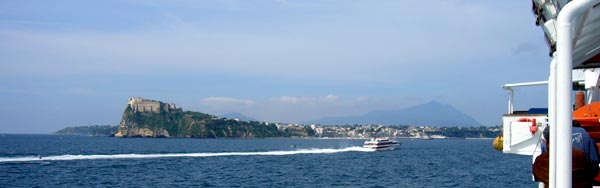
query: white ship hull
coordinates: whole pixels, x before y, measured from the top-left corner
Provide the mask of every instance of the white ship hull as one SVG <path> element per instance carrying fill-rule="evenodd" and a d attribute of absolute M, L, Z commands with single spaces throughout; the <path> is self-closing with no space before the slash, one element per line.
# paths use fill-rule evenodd
<path fill-rule="evenodd" d="M 393 147 L 400 145 L 400 143 L 393 140 L 391 140 L 387 138 L 375 138 L 367 141 L 363 144 L 363 148 L 366 148 L 376 150 L 390 150 L 395 148 Z"/>

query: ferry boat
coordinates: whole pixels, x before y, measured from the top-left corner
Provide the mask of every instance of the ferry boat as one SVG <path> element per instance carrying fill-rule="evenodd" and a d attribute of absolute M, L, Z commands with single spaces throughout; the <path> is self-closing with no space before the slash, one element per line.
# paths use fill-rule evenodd
<path fill-rule="evenodd" d="M 600 31 L 600 0 L 532 0 L 536 24 L 542 28 L 547 41 L 552 59 L 549 65 L 550 74 L 547 81 L 521 83 L 504 85 L 504 89 L 509 92 L 508 113 L 502 117 L 503 129 L 503 136 L 496 140 L 503 140 L 498 149 L 505 153 L 525 155 L 531 155 L 534 160 L 540 153 L 540 140 L 543 129 L 550 126 L 550 148 L 554 148 L 550 154 L 550 162 L 549 187 L 571 187 L 572 176 L 571 159 L 572 120 L 577 121 L 589 134 L 591 138 L 600 142 Z M 524 111 L 513 110 L 513 88 L 537 85 L 548 85 L 548 109 L 531 109 Z M 600 183 L 600 178 L 596 176 L 596 184 Z M 574 98 L 574 91 L 579 91 Z M 574 104 L 572 98 L 576 99 Z"/>
<path fill-rule="evenodd" d="M 399 145 L 400 145 L 400 143 L 395 141 L 388 138 L 373 138 L 369 140 L 364 142 L 363 147 L 366 148 L 377 150 L 385 150 L 394 149 L 394 146 Z"/>

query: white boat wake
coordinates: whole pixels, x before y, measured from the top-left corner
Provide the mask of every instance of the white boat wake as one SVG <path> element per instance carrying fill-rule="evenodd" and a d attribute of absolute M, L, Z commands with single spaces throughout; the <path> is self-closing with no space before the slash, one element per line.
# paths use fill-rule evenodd
<path fill-rule="evenodd" d="M 209 153 L 189 153 L 155 154 L 122 154 L 100 155 L 66 155 L 44 156 L 9 157 L 5 158 L 0 157 L 0 163 L 11 162 L 22 162 L 45 161 L 56 161 L 79 160 L 113 159 L 132 159 L 155 158 L 182 157 L 208 157 L 231 156 L 250 156 L 265 155 L 278 156 L 285 155 L 308 154 L 325 154 L 347 152 L 371 152 L 376 150 L 360 147 L 346 147 L 348 148 L 334 149 L 307 149 L 284 151 L 247 152 L 231 152 Z"/>

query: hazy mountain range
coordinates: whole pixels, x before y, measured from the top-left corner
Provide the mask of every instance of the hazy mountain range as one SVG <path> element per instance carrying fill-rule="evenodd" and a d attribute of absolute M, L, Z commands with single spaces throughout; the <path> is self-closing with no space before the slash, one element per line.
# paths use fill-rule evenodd
<path fill-rule="evenodd" d="M 225 114 L 219 116 L 219 117 L 233 119 L 238 119 L 242 121 L 257 121 L 257 120 L 251 117 L 246 116 L 240 113 L 234 112 L 230 112 Z"/>
<path fill-rule="evenodd" d="M 414 125 L 418 126 L 422 125 L 438 127 L 451 127 L 449 126 L 465 127 L 482 126 L 479 122 L 450 105 L 440 103 L 436 101 L 429 101 L 431 102 L 407 108 L 395 110 L 385 110 L 373 111 L 362 115 L 339 117 L 328 117 L 313 121 L 303 122 L 306 124 L 323 124 L 330 125 L 353 124 L 371 124 L 394 125 Z"/>
<path fill-rule="evenodd" d="M 390 110 L 381 110 L 369 112 L 362 115 L 334 117 L 327 117 L 316 120 L 301 122 L 299 124 L 316 124 L 329 125 L 362 124 L 402 125 L 406 125 L 444 127 L 466 127 L 483 126 L 473 118 L 469 116 L 450 105 L 446 104 L 442 104 L 436 101 L 430 101 L 430 102 L 415 106 L 402 109 Z M 255 120 L 254 118 L 248 117 L 239 113 L 228 113 L 220 116 L 220 117 L 235 118 L 246 121 Z"/>

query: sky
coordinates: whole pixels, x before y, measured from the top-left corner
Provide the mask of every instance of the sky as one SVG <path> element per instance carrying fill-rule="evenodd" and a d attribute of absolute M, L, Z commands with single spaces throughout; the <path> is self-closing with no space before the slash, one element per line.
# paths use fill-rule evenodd
<path fill-rule="evenodd" d="M 122 0 L 88 1 L 68 0 L 46 1 L 25 0 L 21 1 L 0 1 L 0 113 L 0 133 L 50 133 L 69 126 L 119 124 L 128 97 L 140 97 L 174 103 L 183 109 L 219 115 L 231 112 L 238 112 L 262 121 L 294 123 L 334 116 L 358 115 L 377 110 L 400 109 L 433 101 L 451 105 L 487 126 L 501 125 L 501 115 L 506 112 L 508 96 L 501 86 L 507 83 L 547 80 L 550 59 L 542 30 L 535 25 L 535 18 L 531 10 L 531 1 L 451 0 L 410 1 L 394 0 L 369 1 L 365 0 Z M 546 86 L 515 90 L 516 110 L 547 106 Z"/>

